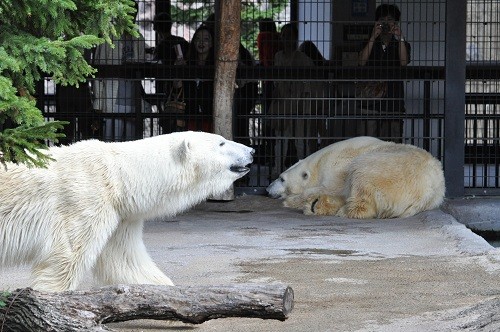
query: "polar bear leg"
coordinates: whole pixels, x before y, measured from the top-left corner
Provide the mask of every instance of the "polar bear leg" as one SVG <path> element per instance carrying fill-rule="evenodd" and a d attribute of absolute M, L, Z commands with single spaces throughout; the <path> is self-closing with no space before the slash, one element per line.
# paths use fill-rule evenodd
<path fill-rule="evenodd" d="M 309 215 L 336 215 L 339 210 L 345 205 L 345 201 L 343 196 L 339 195 L 330 195 L 322 194 L 314 198 L 314 196 L 310 196 L 307 201 L 304 207 L 304 214 Z"/>
<path fill-rule="evenodd" d="M 47 291 L 60 291 L 76 289 L 84 275 L 90 270 L 118 223 L 118 219 L 111 214 L 107 214 L 108 219 L 94 219 L 85 223 L 88 225 L 98 225 L 101 227 L 77 227 L 69 229 L 63 229 L 60 234 L 53 234 L 54 238 L 50 239 L 53 246 L 47 254 L 34 265 L 32 273 L 34 277 L 32 288 Z M 64 219 L 69 221 L 65 224 L 81 225 L 81 222 L 68 219 Z"/>
<path fill-rule="evenodd" d="M 71 247 L 66 243 L 59 243 L 56 250 L 52 250 L 47 257 L 33 266 L 32 273 L 33 279 L 31 287 L 38 290 L 55 292 L 75 289 L 80 281 L 82 276 L 85 272 L 85 267 L 82 261 L 82 258 L 77 258 L 71 255 Z"/>
<path fill-rule="evenodd" d="M 343 217 L 359 219 L 366 219 L 377 218 L 378 215 L 376 205 L 373 196 L 373 194 L 369 194 L 367 190 L 357 190 L 353 189 L 350 196 L 347 200 L 345 205 L 339 211 L 338 215 Z"/>
<path fill-rule="evenodd" d="M 118 227 L 108 242 L 97 261 L 94 271 L 95 276 L 102 284 L 148 284 L 173 285 L 172 281 L 159 269 L 148 254 L 142 238 L 143 228 L 143 221 L 123 221 Z"/>
<path fill-rule="evenodd" d="M 287 196 L 284 202 L 284 206 L 292 208 L 301 209 L 305 215 L 332 215 L 345 203 L 342 197 L 338 197 L 334 194 L 332 194 L 330 189 L 321 186 L 319 187 L 314 187 L 306 189 L 303 193 L 294 195 Z M 333 206 L 333 204 L 340 205 L 337 207 Z M 338 203 L 333 203 L 335 201 Z"/>
<path fill-rule="evenodd" d="M 307 189 L 302 193 L 298 194 L 288 194 L 283 203 L 283 206 L 291 208 L 299 209 L 303 209 L 313 201 L 319 197 L 322 193 L 321 188 L 315 187 Z"/>

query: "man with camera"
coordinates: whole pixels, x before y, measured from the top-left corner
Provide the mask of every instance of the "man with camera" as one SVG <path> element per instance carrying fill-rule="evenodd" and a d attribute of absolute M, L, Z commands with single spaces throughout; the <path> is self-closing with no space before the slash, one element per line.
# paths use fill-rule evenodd
<path fill-rule="evenodd" d="M 375 23 L 369 38 L 360 53 L 358 62 L 360 66 L 378 66 L 393 67 L 406 66 L 410 61 L 410 44 L 406 41 L 398 24 L 400 19 L 401 13 L 397 5 L 383 4 L 377 7 L 375 14 Z M 361 109 L 366 109 L 372 112 L 371 114 L 389 117 L 394 116 L 393 120 L 376 119 L 376 128 L 372 128 L 371 132 L 363 133 L 364 134 L 380 137 L 384 139 L 392 139 L 399 142 L 402 136 L 403 125 L 402 116 L 405 112 L 404 99 L 404 86 L 402 81 L 391 81 L 385 82 L 373 82 L 378 84 L 375 90 L 372 83 L 372 89 L 377 91 L 376 95 L 370 97 L 367 93 L 363 94 L 364 100 L 360 100 Z"/>

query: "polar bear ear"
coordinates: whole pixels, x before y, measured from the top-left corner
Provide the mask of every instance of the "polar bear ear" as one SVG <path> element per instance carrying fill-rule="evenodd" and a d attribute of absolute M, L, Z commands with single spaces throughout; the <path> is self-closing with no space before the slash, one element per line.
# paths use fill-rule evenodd
<path fill-rule="evenodd" d="M 179 145 L 175 153 L 175 157 L 180 163 L 184 163 L 187 159 L 191 148 L 191 144 L 189 140 L 188 139 L 184 139 Z"/>

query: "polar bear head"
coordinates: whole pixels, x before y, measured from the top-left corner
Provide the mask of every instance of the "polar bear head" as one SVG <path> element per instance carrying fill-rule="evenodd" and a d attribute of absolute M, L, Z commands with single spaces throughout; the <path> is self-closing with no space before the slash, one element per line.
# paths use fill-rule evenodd
<path fill-rule="evenodd" d="M 253 160 L 254 150 L 242 144 L 226 139 L 219 135 L 203 132 L 197 132 L 188 131 L 171 134 L 169 135 L 175 138 L 174 157 L 178 163 L 187 166 L 195 166 L 198 175 L 202 174 L 207 178 L 217 178 L 218 180 L 232 182 L 246 175 L 250 170 L 248 166 Z"/>
<path fill-rule="evenodd" d="M 290 195 L 294 195 L 302 193 L 307 188 L 311 188 L 317 180 L 317 171 L 315 173 L 316 163 L 312 163 L 312 158 L 308 158 L 299 161 L 282 173 L 281 173 L 279 177 L 268 186 L 266 190 L 271 197 L 276 198 L 285 198 Z"/>
<path fill-rule="evenodd" d="M 203 132 L 186 131 L 167 135 L 169 141 L 171 146 L 174 168 L 178 169 L 179 165 L 183 166 L 181 172 L 186 181 L 186 186 L 198 185 L 208 188 L 213 188 L 214 192 L 224 192 L 236 180 L 247 174 L 250 170 L 248 166 L 253 160 L 254 150 L 242 144 L 226 139 L 219 135 Z"/>

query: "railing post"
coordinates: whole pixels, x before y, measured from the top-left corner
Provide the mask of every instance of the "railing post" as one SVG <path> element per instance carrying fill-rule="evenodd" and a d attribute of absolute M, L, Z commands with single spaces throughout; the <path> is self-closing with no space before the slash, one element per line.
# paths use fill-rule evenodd
<path fill-rule="evenodd" d="M 445 148 L 444 153 L 444 159 L 445 177 L 447 190 L 446 197 L 462 197 L 464 194 L 464 175 L 465 111 L 466 45 L 466 20 L 467 0 L 446 0 L 446 47 L 445 80 L 445 111 L 444 118 L 445 122 L 444 143 Z"/>

